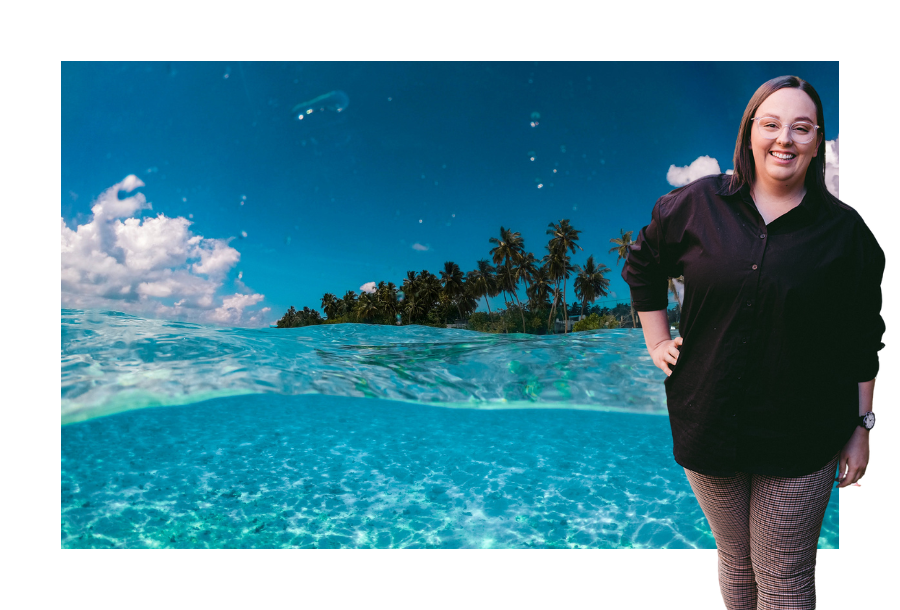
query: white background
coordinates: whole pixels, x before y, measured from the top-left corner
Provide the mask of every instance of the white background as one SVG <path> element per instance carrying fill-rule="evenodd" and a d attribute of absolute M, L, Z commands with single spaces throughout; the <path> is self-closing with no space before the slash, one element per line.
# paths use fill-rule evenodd
<path fill-rule="evenodd" d="M 875 397 L 877 424 L 871 435 L 871 462 L 861 486 L 840 492 L 840 550 L 819 551 L 817 575 L 818 608 L 885 608 L 896 585 L 896 497 L 898 362 L 900 349 L 898 293 L 900 261 L 896 220 L 896 36 L 886 15 L 824 10 L 824 3 L 778 3 L 776 20 L 761 20 L 762 5 L 727 5 L 718 2 L 674 3 L 665 8 L 641 4 L 634 9 L 560 1 L 506 3 L 466 2 L 331 2 L 280 4 L 158 2 L 150 3 L 77 2 L 61 8 L 45 3 L 3 10 L 3 165 L 2 314 L 3 428 L 2 528 L 5 607 L 146 608 L 269 608 L 276 606 L 479 608 L 721 608 L 714 551 L 552 550 L 474 551 L 60 551 L 59 524 L 59 325 L 60 60 L 329 60 L 840 60 L 840 196 L 863 216 L 887 255 L 883 315 L 887 324 Z M 874 120 L 888 133 L 872 133 Z M 832 354 L 816 354 L 827 367 Z"/>

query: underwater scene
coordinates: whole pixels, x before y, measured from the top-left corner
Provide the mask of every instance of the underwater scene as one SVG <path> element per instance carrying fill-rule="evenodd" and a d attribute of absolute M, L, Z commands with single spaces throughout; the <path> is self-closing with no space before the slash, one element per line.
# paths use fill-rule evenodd
<path fill-rule="evenodd" d="M 662 376 L 647 355 L 640 329 L 610 329 L 553 336 L 495 335 L 459 329 L 341 325 L 286 329 L 235 329 L 147 319 L 115 312 L 62 310 L 62 385 L 61 546 L 72 548 L 716 548 L 713 537 L 681 467 L 674 463 Z M 833 489 L 818 548 L 838 547 L 838 491 Z"/>
<path fill-rule="evenodd" d="M 61 62 L 61 548 L 715 548 L 714 539 L 681 467 L 673 459 L 663 373 L 652 364 L 621 267 L 660 196 L 705 176 L 730 173 L 742 109 L 760 84 L 782 74 L 798 74 L 817 87 L 827 119 L 825 181 L 838 194 L 838 62 L 347 62 Z M 818 548 L 838 548 L 838 492 L 833 490 Z M 679 332 L 683 278 L 670 278 L 666 313 L 673 337 Z"/>

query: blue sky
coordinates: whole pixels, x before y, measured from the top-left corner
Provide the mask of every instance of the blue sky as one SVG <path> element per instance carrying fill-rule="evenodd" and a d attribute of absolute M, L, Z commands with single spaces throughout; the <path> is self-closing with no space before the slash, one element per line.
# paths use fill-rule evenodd
<path fill-rule="evenodd" d="M 62 306 L 99 307 L 155 316 L 248 326 L 272 324 L 290 306 L 319 308 L 324 292 L 340 296 L 369 282 L 392 281 L 399 286 L 408 270 L 440 272 L 445 261 L 457 262 L 465 273 L 486 257 L 502 225 L 522 233 L 526 250 L 543 257 L 548 224 L 566 218 L 583 233 L 573 263 L 582 264 L 590 254 L 611 268 L 611 299 L 629 299 L 609 241 L 620 229 L 637 231 L 648 222 L 653 202 L 674 187 L 676 170 L 709 155 L 723 171 L 730 169 L 735 137 L 746 102 L 761 83 L 781 74 L 795 74 L 813 83 L 824 102 L 827 140 L 838 137 L 838 62 L 125 62 L 63 62 L 61 209 L 64 248 Z M 342 111 L 314 112 L 297 121 L 294 106 L 332 91 L 344 91 L 348 103 Z M 107 191 L 133 174 L 132 191 Z"/>

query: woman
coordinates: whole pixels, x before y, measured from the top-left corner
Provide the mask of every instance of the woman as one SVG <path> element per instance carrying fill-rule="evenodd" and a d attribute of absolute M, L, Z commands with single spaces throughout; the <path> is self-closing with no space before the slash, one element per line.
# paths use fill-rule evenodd
<path fill-rule="evenodd" d="M 660 198 L 628 255 L 624 271 L 654 364 L 664 371 L 676 462 L 683 466 L 717 542 L 721 593 L 728 609 L 815 608 L 815 551 L 833 480 L 844 488 L 862 478 L 868 461 L 874 384 L 884 324 L 880 316 L 884 254 L 860 216 L 825 189 L 825 124 L 820 97 L 809 83 L 791 75 L 766 81 L 752 97 L 744 113 L 735 149 L 733 174 L 703 177 Z M 680 336 L 672 340 L 666 316 L 668 278 L 685 275 Z M 856 317 L 838 320 L 833 303 L 836 297 L 852 301 Z"/>

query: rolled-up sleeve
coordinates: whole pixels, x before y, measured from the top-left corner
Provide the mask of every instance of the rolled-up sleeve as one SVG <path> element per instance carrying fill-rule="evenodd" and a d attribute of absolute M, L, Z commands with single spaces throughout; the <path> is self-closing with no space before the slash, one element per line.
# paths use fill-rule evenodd
<path fill-rule="evenodd" d="M 883 251 L 867 227 L 862 227 L 856 249 L 858 268 L 858 300 L 859 308 L 858 327 L 851 331 L 851 339 L 853 346 L 850 366 L 857 382 L 871 381 L 876 375 L 879 369 L 878 351 L 884 347 L 882 339 L 886 326 L 881 315 L 882 299 L 881 284 L 885 266 L 885 259 Z"/>
<path fill-rule="evenodd" d="M 668 278 L 677 276 L 670 275 L 672 263 L 669 249 L 666 244 L 664 220 L 661 209 L 665 197 L 656 202 L 652 212 L 650 224 L 641 229 L 625 260 L 622 277 L 630 287 L 633 308 L 638 311 L 650 311 L 665 310 L 668 306 Z"/>

